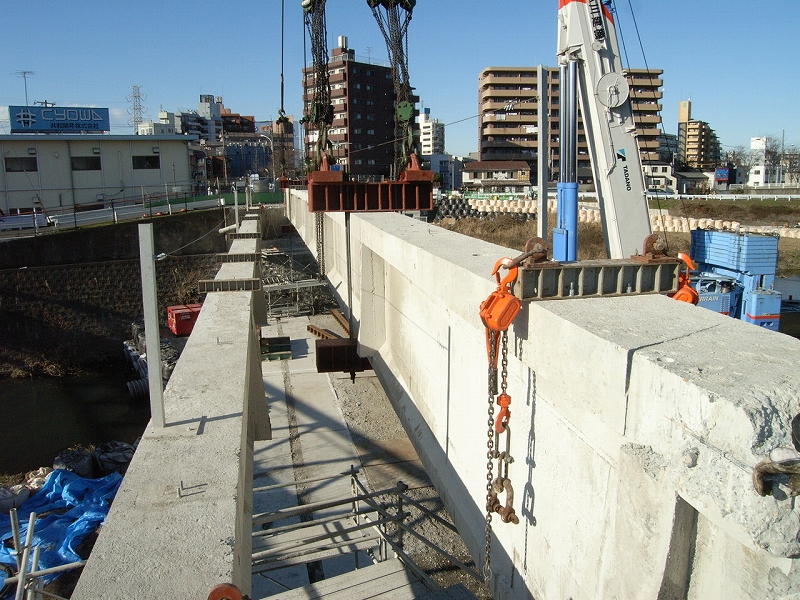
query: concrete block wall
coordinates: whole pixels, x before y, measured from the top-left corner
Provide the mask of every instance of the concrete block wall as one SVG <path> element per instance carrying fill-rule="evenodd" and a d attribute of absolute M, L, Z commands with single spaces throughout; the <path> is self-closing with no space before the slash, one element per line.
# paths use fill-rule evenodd
<path fill-rule="evenodd" d="M 509 330 L 508 392 L 512 397 L 511 477 L 519 526 L 493 520 L 491 588 L 496 598 L 576 599 L 621 598 L 781 598 L 800 591 L 797 561 L 800 520 L 784 485 L 773 496 L 759 497 L 752 486 L 752 468 L 777 446 L 791 446 L 791 421 L 800 411 L 800 375 L 796 366 L 800 341 L 660 296 L 528 302 Z M 362 355 L 368 356 L 477 562 L 483 564 L 485 541 L 486 454 L 488 406 L 486 350 L 478 306 L 495 287 L 490 272 L 496 260 L 514 252 L 396 214 L 352 214 L 325 214 L 324 245 L 328 279 L 344 305 L 350 296 Z M 308 213 L 304 191 L 292 191 L 286 212 L 310 249 L 316 250 L 314 215 Z"/>
<path fill-rule="evenodd" d="M 123 360 L 121 341 L 130 336 L 131 322 L 142 318 L 141 279 L 138 258 L 103 262 L 44 266 L 19 269 L 0 269 L 0 336 L 5 343 L 0 350 L 0 373 L 6 373 L 18 364 L 35 364 L 40 355 L 67 371 L 87 365 Z M 166 326 L 166 306 L 185 302 L 188 293 L 196 297 L 196 280 L 202 277 L 213 277 L 218 267 L 212 255 L 171 257 L 156 264 L 159 293 L 159 318 Z"/>
<path fill-rule="evenodd" d="M 254 314 L 265 314 L 264 297 L 261 291 L 209 292 L 192 333 L 164 392 L 165 428 L 147 427 L 125 477 L 72 599 L 206 598 L 217 583 L 233 583 L 247 595 L 251 585 L 252 477 L 254 440 L 270 439 L 271 432 L 261 371 L 261 358 Z M 244 279 L 257 276 L 257 263 L 223 263 L 216 279 Z M 257 252 L 260 239 L 236 240 L 237 251 Z M 243 223 L 242 230 L 257 230 L 257 221 Z"/>

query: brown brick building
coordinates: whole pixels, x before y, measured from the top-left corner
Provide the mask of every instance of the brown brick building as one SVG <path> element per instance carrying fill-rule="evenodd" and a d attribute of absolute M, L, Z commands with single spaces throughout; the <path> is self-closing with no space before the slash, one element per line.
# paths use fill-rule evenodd
<path fill-rule="evenodd" d="M 328 65 L 333 109 L 333 121 L 329 130 L 329 139 L 333 146 L 332 153 L 338 163 L 357 180 L 376 180 L 393 176 L 392 169 L 394 153 L 394 90 L 391 67 L 382 65 L 355 61 L 355 50 L 347 48 L 347 37 L 339 36 L 339 47 L 332 50 L 330 61 Z M 305 114 L 309 113 L 315 79 L 313 68 L 304 68 L 304 92 Z M 306 122 L 304 132 L 307 158 L 313 158 L 318 132 Z M 418 97 L 412 97 L 412 101 L 416 104 Z"/>

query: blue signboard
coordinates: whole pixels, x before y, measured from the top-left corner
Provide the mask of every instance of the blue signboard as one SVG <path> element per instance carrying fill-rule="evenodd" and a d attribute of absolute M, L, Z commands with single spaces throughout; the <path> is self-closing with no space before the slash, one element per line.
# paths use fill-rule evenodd
<path fill-rule="evenodd" d="M 729 180 L 729 169 L 725 168 L 717 168 L 715 171 L 715 181 L 726 182 Z"/>
<path fill-rule="evenodd" d="M 73 107 L 9 106 L 9 114 L 11 133 L 61 133 L 102 132 L 110 131 L 109 108 Z"/>

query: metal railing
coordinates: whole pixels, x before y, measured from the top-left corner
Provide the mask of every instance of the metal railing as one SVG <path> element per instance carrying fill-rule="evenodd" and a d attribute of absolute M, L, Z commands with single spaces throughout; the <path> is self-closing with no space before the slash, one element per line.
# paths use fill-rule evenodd
<path fill-rule="evenodd" d="M 404 535 L 411 535 L 451 564 L 483 583 L 482 575 L 408 525 L 405 520 L 412 515 L 404 509 L 411 505 L 438 524 L 457 534 L 457 527 L 406 494 L 408 486 L 401 482 L 391 488 L 371 492 L 358 478 L 359 471 L 352 466 L 350 470 L 333 477 L 320 477 L 254 488 L 254 493 L 271 491 L 292 486 L 305 487 L 312 483 L 327 482 L 349 475 L 351 486 L 351 496 L 305 504 L 253 515 L 253 526 L 265 528 L 253 532 L 253 540 L 265 542 L 253 551 L 253 573 L 260 574 L 300 562 L 309 562 L 326 558 L 330 553 L 352 552 L 358 570 L 358 552 L 364 550 L 376 563 L 390 559 L 390 551 L 409 571 L 434 592 L 442 590 L 430 577 L 404 550 Z M 348 505 L 350 510 L 339 514 L 310 520 L 311 513 Z M 276 522 L 301 516 L 300 522 L 274 528 Z M 289 542 L 280 542 L 280 534 L 289 534 Z M 298 539 L 296 532 L 306 530 L 309 534 Z M 371 529 L 376 535 L 356 536 Z M 274 540 L 272 545 L 266 543 L 268 539 Z M 332 529 L 325 526 L 336 523 Z M 387 502 L 387 496 L 393 499 Z"/>

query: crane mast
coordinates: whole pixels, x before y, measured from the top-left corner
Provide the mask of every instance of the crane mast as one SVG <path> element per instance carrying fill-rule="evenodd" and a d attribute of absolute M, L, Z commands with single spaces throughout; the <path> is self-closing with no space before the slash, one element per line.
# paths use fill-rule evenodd
<path fill-rule="evenodd" d="M 577 216 L 575 222 L 575 232 L 570 232 L 573 211 L 577 215 L 577 183 L 575 166 L 577 126 L 565 120 L 564 112 L 575 113 L 574 99 L 576 95 L 580 103 L 599 204 L 607 251 L 611 259 L 625 258 L 640 253 L 644 239 L 652 233 L 634 121 L 632 115 L 629 84 L 623 72 L 613 16 L 606 2 L 599 0 L 559 0 L 558 62 L 561 68 L 562 126 L 561 133 L 562 143 L 574 144 L 565 151 L 562 144 L 559 191 L 559 225 L 564 231 L 562 240 L 554 233 L 554 257 L 561 260 L 576 260 L 569 253 L 558 257 L 559 244 L 572 245 L 577 231 Z M 565 207 L 570 223 L 561 222 L 562 203 Z"/>

